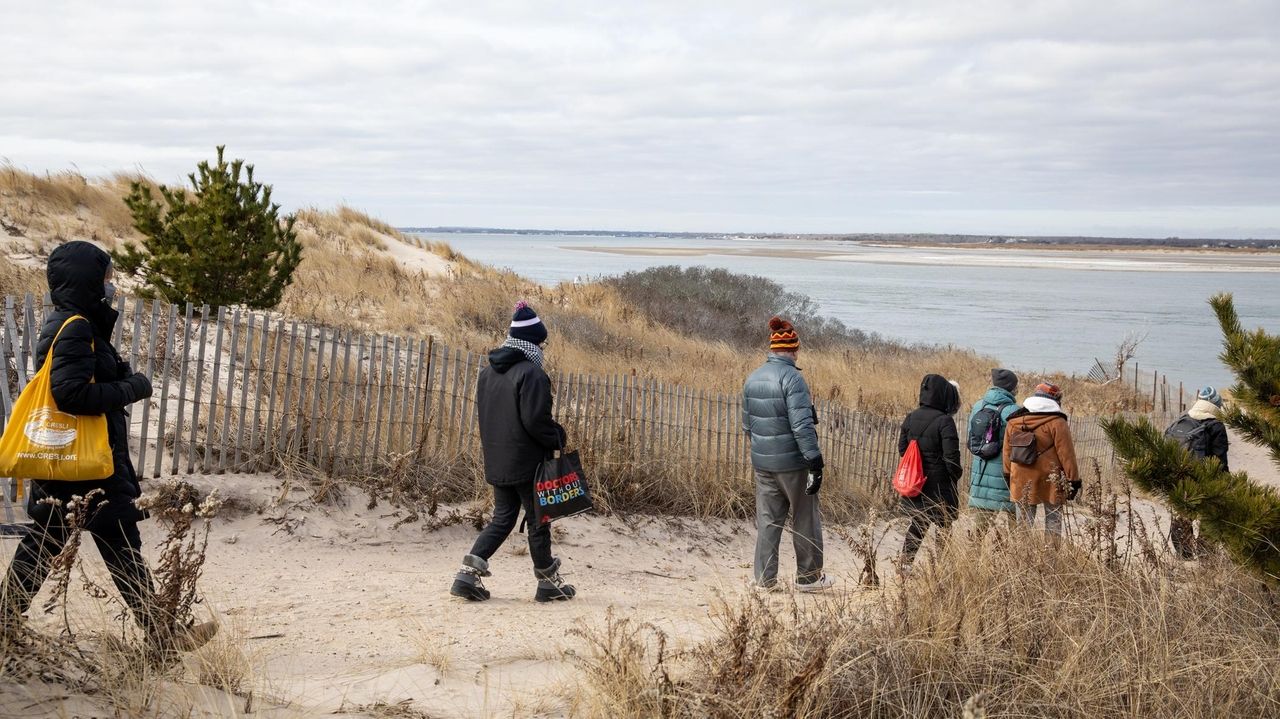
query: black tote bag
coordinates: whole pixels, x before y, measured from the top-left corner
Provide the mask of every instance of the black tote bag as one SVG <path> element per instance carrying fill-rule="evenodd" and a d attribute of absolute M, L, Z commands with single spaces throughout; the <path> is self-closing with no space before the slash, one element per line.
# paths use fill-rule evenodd
<path fill-rule="evenodd" d="M 539 526 L 556 520 L 590 511 L 594 508 L 585 475 L 582 469 L 578 451 L 560 454 L 543 462 L 537 475 L 534 500 L 535 520 Z"/>

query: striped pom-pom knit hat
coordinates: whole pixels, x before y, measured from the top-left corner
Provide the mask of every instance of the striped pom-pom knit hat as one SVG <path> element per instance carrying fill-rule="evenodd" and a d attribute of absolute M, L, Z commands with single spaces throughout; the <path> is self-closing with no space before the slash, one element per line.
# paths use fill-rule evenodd
<path fill-rule="evenodd" d="M 1060 402 L 1063 396 L 1063 392 L 1059 386 L 1055 384 L 1047 382 L 1042 382 L 1036 386 L 1033 396 L 1052 400 L 1056 402 Z"/>
<path fill-rule="evenodd" d="M 543 344 L 548 339 L 548 332 L 546 326 L 527 302 L 521 301 L 515 307 L 511 324 L 507 336 L 537 345 Z"/>
<path fill-rule="evenodd" d="M 770 337 L 770 351 L 777 352 L 796 352 L 800 347 L 800 341 L 798 335 L 791 323 L 778 317 L 774 317 L 769 321 Z"/>

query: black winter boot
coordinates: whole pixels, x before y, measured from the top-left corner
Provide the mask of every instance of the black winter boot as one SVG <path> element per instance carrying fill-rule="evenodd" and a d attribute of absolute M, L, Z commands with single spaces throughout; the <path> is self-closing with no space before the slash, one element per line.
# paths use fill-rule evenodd
<path fill-rule="evenodd" d="M 563 601 L 574 598 L 576 591 L 572 585 L 567 584 L 559 574 L 560 560 L 556 557 L 550 566 L 545 568 L 534 568 L 534 575 L 538 580 L 538 584 L 535 599 L 538 602 Z"/>
<path fill-rule="evenodd" d="M 473 601 L 484 601 L 490 599 L 491 594 L 483 585 L 481 578 L 491 576 L 488 563 L 486 560 L 474 555 L 469 554 L 464 557 L 462 567 L 456 575 L 450 591 L 451 595 Z"/>
<path fill-rule="evenodd" d="M 0 608 L 0 654 L 6 653 L 9 645 L 17 643 L 21 640 L 26 630 L 24 616 Z"/>
<path fill-rule="evenodd" d="M 183 652 L 192 652 L 204 646 L 216 636 L 220 626 L 214 622 L 204 622 L 188 626 L 173 625 L 148 630 L 148 657 L 155 668 L 166 669 L 177 665 Z"/>

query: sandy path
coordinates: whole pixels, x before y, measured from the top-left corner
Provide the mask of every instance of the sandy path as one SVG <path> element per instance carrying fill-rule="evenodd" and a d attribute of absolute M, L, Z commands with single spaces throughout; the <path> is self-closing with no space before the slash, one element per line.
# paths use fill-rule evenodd
<path fill-rule="evenodd" d="M 1252 480 L 1280 488 L 1280 470 L 1272 460 L 1268 452 L 1262 447 L 1249 443 L 1233 431 L 1229 431 L 1230 446 L 1228 456 L 1230 467 L 1233 471 L 1246 471 Z"/>
<path fill-rule="evenodd" d="M 556 537 L 556 551 L 581 597 L 571 602 L 540 605 L 532 601 L 534 585 L 523 535 L 515 535 L 493 560 L 492 601 L 475 605 L 448 597 L 447 590 L 458 562 L 477 534 L 472 526 L 455 526 L 426 532 L 419 523 L 394 527 L 403 514 L 384 504 L 369 511 L 362 495 L 351 493 L 341 506 L 309 507 L 304 489 L 296 488 L 279 504 L 279 481 L 269 476 L 226 476 L 195 479 L 263 510 L 214 524 L 203 587 L 210 607 L 249 652 L 261 676 L 255 683 L 259 707 L 278 706 L 271 716 L 319 716 L 367 705 L 412 700 L 413 707 L 439 717 L 562 716 L 570 710 L 576 686 L 574 655 L 586 652 L 586 642 L 569 631 L 600 627 L 609 611 L 658 625 L 677 647 L 689 646 L 709 636 L 709 613 L 718 597 L 741 597 L 749 574 L 755 528 L 747 521 L 698 521 L 648 517 L 620 518 L 580 517 L 564 522 Z M 838 592 L 872 596 L 855 588 L 859 562 L 830 526 L 827 533 L 828 568 L 840 581 Z M 1280 487 L 1280 477 L 1263 451 L 1233 437 L 1232 465 Z M 881 573 L 890 573 L 888 558 L 899 548 L 904 521 L 898 519 L 880 546 Z M 81 710 L 81 697 L 41 705 L 52 716 Z M 1165 512 L 1142 500 L 1137 510 L 1163 519 Z M 784 575 L 795 565 L 791 548 L 783 542 Z M 158 527 L 148 521 L 143 533 L 150 546 L 158 539 Z M 43 631 L 55 631 L 53 618 L 41 615 L 33 621 Z M 104 581 L 100 560 L 89 551 L 90 572 Z M 80 594 L 75 605 L 91 611 L 95 601 Z M 0 542 L 5 562 L 12 554 L 13 539 Z M 0 684 L 0 716 L 10 703 Z M 226 700 L 207 716 L 227 715 Z M 9 699 L 30 705 L 30 692 Z M 785 612 L 786 595 L 770 598 Z M 291 532 L 274 520 L 283 517 Z"/>
<path fill-rule="evenodd" d="M 569 710 L 574 692 L 574 654 L 586 651 L 585 641 L 567 632 L 601 626 L 609 611 L 660 626 L 678 648 L 706 637 L 709 611 L 718 596 L 735 597 L 745 593 L 755 529 L 748 522 L 580 517 L 564 522 L 555 543 L 567 577 L 582 593 L 572 602 L 537 604 L 532 599 L 535 585 L 523 535 L 515 535 L 493 560 L 494 577 L 485 581 L 495 598 L 477 605 L 450 597 L 447 591 L 459 561 L 477 534 L 472 526 L 455 526 L 429 532 L 416 523 L 393 529 L 397 512 L 384 504 L 367 511 L 364 497 L 352 494 L 344 507 L 274 508 L 214 525 L 203 588 L 224 625 L 239 633 L 262 673 L 257 696 L 285 705 L 284 715 L 317 716 L 372 703 L 412 699 L 414 707 L 434 717 L 562 716 Z M 272 477 L 221 477 L 197 480 L 223 487 L 223 492 L 266 507 L 279 486 Z M 833 532 L 827 532 L 828 562 L 842 592 L 855 591 L 857 566 L 851 550 Z M 784 576 L 795 567 L 791 548 L 784 542 L 782 563 Z M 283 516 L 297 522 L 289 533 L 267 518 Z M 158 537 L 155 523 L 144 523 L 144 539 L 151 545 Z M 97 577 L 106 574 L 92 550 L 89 565 Z M 39 616 L 34 622 L 53 632 L 51 617 Z M 12 539 L 0 545 L 7 561 L 12 551 Z M 306 493 L 295 489 L 289 500 L 302 503 Z M 782 610 L 787 594 L 772 596 Z"/>

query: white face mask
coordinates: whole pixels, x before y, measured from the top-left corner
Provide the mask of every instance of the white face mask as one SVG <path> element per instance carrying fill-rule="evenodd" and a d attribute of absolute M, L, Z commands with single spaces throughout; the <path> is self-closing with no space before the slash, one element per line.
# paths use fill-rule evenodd
<path fill-rule="evenodd" d="M 104 283 L 105 302 L 109 304 L 114 300 L 116 293 L 116 287 L 112 282 L 108 281 Z"/>

